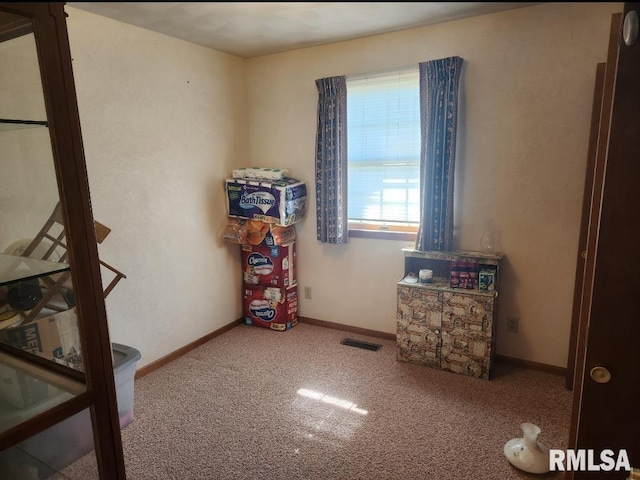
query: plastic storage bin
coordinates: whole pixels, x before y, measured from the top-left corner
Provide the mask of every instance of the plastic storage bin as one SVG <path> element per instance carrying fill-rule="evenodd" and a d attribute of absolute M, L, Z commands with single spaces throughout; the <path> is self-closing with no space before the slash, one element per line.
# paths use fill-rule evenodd
<path fill-rule="evenodd" d="M 93 435 L 89 408 L 16 445 L 15 448 L 54 470 L 58 471 L 74 462 L 94 449 Z M 134 398 L 134 379 L 137 363 L 141 356 L 138 350 L 129 346 L 113 343 L 112 348 L 114 368 L 114 375 L 120 424 L 121 428 L 129 424 L 133 420 Z M 0 466 L 5 459 L 0 455 Z M 4 452 L 12 452 L 12 448 Z"/>

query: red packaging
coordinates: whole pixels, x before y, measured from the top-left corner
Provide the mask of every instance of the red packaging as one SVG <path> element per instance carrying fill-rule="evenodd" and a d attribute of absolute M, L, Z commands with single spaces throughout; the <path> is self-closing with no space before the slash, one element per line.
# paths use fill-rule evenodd
<path fill-rule="evenodd" d="M 243 280 L 245 285 L 252 285 L 271 286 L 281 288 L 286 288 L 297 284 L 296 275 L 296 252 L 295 241 L 287 244 L 279 246 L 250 245 L 246 244 L 241 246 L 242 254 L 242 260 Z"/>
<path fill-rule="evenodd" d="M 245 324 L 281 331 L 289 330 L 298 323 L 298 314 L 297 285 L 284 289 L 272 287 L 245 285 L 243 299 L 243 314 Z"/>

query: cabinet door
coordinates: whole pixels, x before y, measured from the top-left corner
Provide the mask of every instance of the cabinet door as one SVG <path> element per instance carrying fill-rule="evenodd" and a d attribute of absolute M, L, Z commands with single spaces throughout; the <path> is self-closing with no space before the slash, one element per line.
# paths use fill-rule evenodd
<path fill-rule="evenodd" d="M 440 368 L 457 373 L 488 379 L 490 371 L 494 305 L 493 298 L 474 294 L 443 292 L 442 297 L 442 345 L 440 351 Z"/>
<path fill-rule="evenodd" d="M 421 364 L 433 367 L 439 367 L 440 332 L 442 320 L 442 311 L 440 294 L 436 291 L 432 291 L 421 287 L 403 286 L 398 286 L 397 325 L 398 360 Z"/>

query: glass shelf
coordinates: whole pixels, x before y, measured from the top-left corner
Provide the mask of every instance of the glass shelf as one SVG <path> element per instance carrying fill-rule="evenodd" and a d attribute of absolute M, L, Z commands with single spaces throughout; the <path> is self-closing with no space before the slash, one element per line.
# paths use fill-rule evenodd
<path fill-rule="evenodd" d="M 0 395 L 0 435 L 6 431 L 86 391 L 86 386 L 82 383 L 29 362 L 0 351 L 0 380 L 3 386 Z"/>
<path fill-rule="evenodd" d="M 0 286 L 14 283 L 20 281 L 24 281 L 58 273 L 65 272 L 70 270 L 70 265 L 65 263 L 52 262 L 45 260 L 7 254 L 0 254 Z"/>
<path fill-rule="evenodd" d="M 48 122 L 46 121 L 31 120 L 9 119 L 0 119 L 0 131 L 8 131 L 21 129 L 43 127 L 41 126 L 48 127 Z"/>

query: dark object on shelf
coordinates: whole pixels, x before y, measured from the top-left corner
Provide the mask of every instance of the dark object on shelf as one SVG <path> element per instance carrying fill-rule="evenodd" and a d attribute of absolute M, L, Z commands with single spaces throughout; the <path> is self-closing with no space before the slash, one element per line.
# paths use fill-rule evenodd
<path fill-rule="evenodd" d="M 10 288 L 7 294 L 8 303 L 14 310 L 21 311 L 29 310 L 35 307 L 40 300 L 42 299 L 43 295 L 37 279 L 19 282 Z"/>

